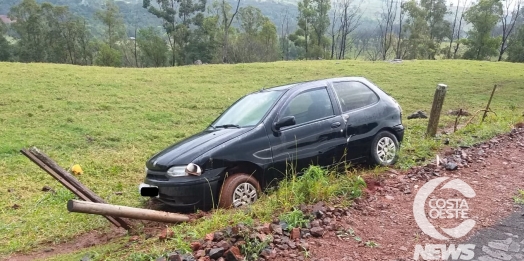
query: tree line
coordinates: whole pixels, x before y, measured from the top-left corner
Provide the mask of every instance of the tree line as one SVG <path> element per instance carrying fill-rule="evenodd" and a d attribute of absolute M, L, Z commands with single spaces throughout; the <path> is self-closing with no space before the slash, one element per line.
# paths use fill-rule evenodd
<path fill-rule="evenodd" d="M 464 59 L 524 62 L 524 11 L 522 7 L 523 0 L 479 0 L 472 3 L 465 0 L 458 0 L 452 5 L 447 5 L 445 0 L 382 0 L 382 10 L 376 13 L 375 29 L 371 31 L 369 25 L 363 25 L 364 19 L 361 5 L 363 0 L 300 0 L 297 7 L 299 17 L 291 17 L 288 12 L 282 14 L 281 24 L 276 25 L 257 8 L 252 6 L 241 6 L 241 0 L 231 4 L 223 0 L 213 0 L 210 4 L 205 0 L 143 0 L 143 8 L 160 20 L 162 26 L 152 27 L 126 26 L 118 6 L 111 0 L 107 0 L 94 16 L 103 26 L 102 34 L 95 34 L 92 25 L 83 17 L 75 15 L 65 6 L 58 6 L 47 3 L 40 4 L 33 0 L 22 0 L 19 4 L 11 7 L 8 16 L 13 22 L 8 25 L 0 23 L 0 61 L 41 62 L 122 67 L 155 67 L 193 64 L 196 60 L 205 63 L 241 63 L 299 59 L 365 59 L 370 60 L 407 59 Z M 295 21 L 296 30 L 290 32 L 290 22 Z"/>

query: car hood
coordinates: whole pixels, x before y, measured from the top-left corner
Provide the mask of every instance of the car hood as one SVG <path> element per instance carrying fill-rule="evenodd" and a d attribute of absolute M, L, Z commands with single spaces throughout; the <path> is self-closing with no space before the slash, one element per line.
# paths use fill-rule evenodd
<path fill-rule="evenodd" d="M 168 168 L 174 165 L 185 165 L 191 163 L 196 158 L 207 151 L 215 147 L 220 145 L 229 140 L 245 133 L 253 128 L 224 128 L 226 129 L 206 130 L 196 134 L 172 145 L 156 154 L 146 162 L 146 167 L 151 170 L 163 171 L 167 171 Z"/>

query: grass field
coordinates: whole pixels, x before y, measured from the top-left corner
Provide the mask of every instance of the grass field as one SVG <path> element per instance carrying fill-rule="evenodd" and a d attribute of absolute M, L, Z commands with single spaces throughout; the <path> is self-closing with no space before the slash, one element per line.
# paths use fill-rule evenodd
<path fill-rule="evenodd" d="M 79 179 L 108 202 L 131 206 L 139 206 L 144 202 L 136 189 L 144 176 L 144 162 L 155 152 L 206 127 L 219 113 L 244 94 L 261 88 L 298 81 L 340 76 L 365 76 L 397 99 L 403 108 L 405 117 L 416 110 L 429 111 L 437 83 L 446 83 L 449 87 L 443 111 L 460 107 L 472 112 L 484 108 L 495 83 L 499 85 L 491 106 L 498 116 L 490 114 L 482 126 L 475 123 L 450 136 L 451 144 L 472 143 L 509 130 L 513 123 L 521 121 L 524 108 L 524 64 L 498 63 L 449 60 L 429 61 L 406 61 L 400 63 L 349 61 L 315 61 L 222 65 L 212 65 L 149 69 L 82 67 L 65 65 L 0 63 L 0 202 L 0 257 L 19 251 L 28 251 L 45 242 L 62 242 L 81 233 L 94 229 L 107 229 L 111 225 L 100 216 L 67 213 L 66 201 L 74 197 L 18 151 L 22 148 L 37 146 L 66 169 L 77 163 L 83 167 L 84 173 Z M 407 130 L 399 167 L 408 167 L 428 157 L 443 144 L 441 139 L 423 139 L 427 120 L 404 120 Z M 452 126 L 454 117 L 442 116 L 441 127 Z M 53 187 L 57 194 L 45 193 L 40 190 L 45 185 Z M 96 248 L 103 252 L 113 252 L 115 245 Z M 15 204 L 21 207 L 14 209 Z"/>

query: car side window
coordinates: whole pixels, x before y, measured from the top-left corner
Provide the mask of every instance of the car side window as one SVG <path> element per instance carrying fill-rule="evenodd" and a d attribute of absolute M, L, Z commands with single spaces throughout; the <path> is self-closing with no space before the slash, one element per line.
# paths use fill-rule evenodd
<path fill-rule="evenodd" d="M 317 89 L 306 91 L 299 94 L 292 99 L 283 110 L 282 117 L 289 116 L 295 116 L 296 125 L 315 120 L 334 115 L 333 107 L 326 88 Z"/>
<path fill-rule="evenodd" d="M 334 88 L 340 102 L 343 112 L 345 112 L 353 110 L 373 104 L 379 101 L 379 99 L 375 92 L 372 91 L 369 87 L 362 83 L 357 81 L 349 81 L 345 82 L 337 82 L 333 83 Z"/>

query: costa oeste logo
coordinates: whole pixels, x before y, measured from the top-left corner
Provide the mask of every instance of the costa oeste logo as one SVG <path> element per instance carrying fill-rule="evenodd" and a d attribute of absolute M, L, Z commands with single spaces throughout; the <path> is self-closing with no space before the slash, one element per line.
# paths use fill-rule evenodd
<path fill-rule="evenodd" d="M 423 185 L 416 194 L 413 208 L 413 212 L 416 223 L 424 233 L 437 240 L 448 240 L 451 238 L 459 238 L 464 236 L 472 230 L 476 223 L 474 220 L 469 218 L 469 206 L 465 198 L 469 199 L 475 197 L 476 194 L 472 187 L 460 179 L 454 179 L 447 181 L 450 177 L 441 177 L 432 180 Z M 432 260 L 442 258 L 446 259 L 451 255 L 453 259 L 470 260 L 474 254 L 473 249 L 476 247 L 472 244 L 460 245 L 456 249 L 454 244 L 448 246 L 441 244 L 426 244 L 425 249 L 420 245 L 415 246 L 414 258 L 416 261 L 421 254 L 425 260 Z M 464 198 L 439 198 L 433 197 L 428 200 L 429 196 L 433 193 L 438 186 L 445 182 L 448 181 L 439 189 L 452 189 L 461 193 Z M 440 233 L 430 221 L 428 217 L 433 220 L 440 219 L 456 219 L 463 220 L 458 226 L 451 228 L 440 228 L 445 234 Z M 426 213 L 425 208 L 427 202 L 430 210 Z"/>

